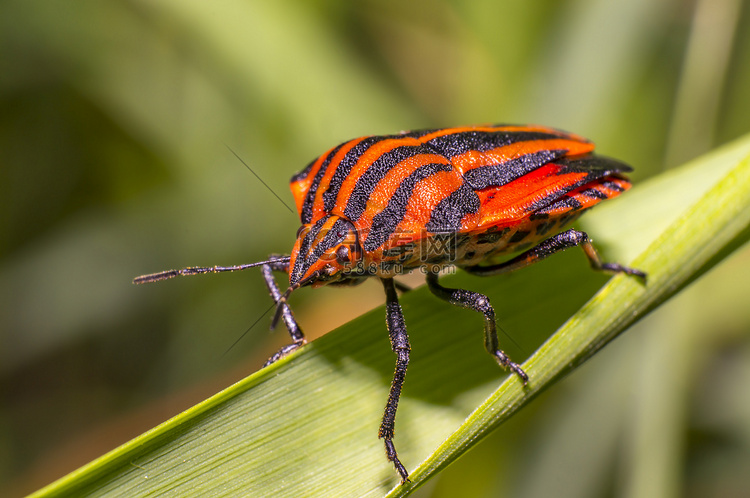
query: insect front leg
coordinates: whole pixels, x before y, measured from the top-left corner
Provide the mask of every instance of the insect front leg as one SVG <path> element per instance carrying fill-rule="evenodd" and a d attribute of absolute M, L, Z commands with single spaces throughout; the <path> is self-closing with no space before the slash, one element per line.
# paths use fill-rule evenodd
<path fill-rule="evenodd" d="M 485 347 L 490 354 L 495 357 L 499 364 L 517 374 L 525 385 L 528 381 L 528 377 L 518 364 L 512 361 L 504 352 L 499 349 L 494 309 L 485 295 L 472 291 L 442 287 L 438 282 L 438 273 L 431 272 L 427 274 L 426 281 L 431 292 L 438 297 L 452 304 L 477 311 L 483 315 L 485 320 L 484 331 L 484 337 Z"/>
<path fill-rule="evenodd" d="M 580 246 L 594 270 L 628 274 L 640 277 L 645 281 L 646 276 L 644 272 L 615 263 L 608 263 L 602 262 L 587 233 L 571 229 L 547 239 L 527 251 L 508 261 L 495 265 L 483 266 L 477 265 L 463 268 L 476 276 L 490 276 L 513 271 L 528 266 L 553 254 L 571 247 Z"/>
<path fill-rule="evenodd" d="M 303 346 L 306 342 L 304 335 L 295 319 L 293 313 L 286 302 L 282 304 L 282 318 L 288 330 L 293 342 L 284 346 L 267 360 L 263 367 L 270 365 Z M 289 264 L 288 260 L 281 262 L 272 262 L 261 265 L 261 272 L 269 292 L 275 303 L 278 303 L 282 295 L 273 275 L 273 271 L 288 272 Z"/>
<path fill-rule="evenodd" d="M 398 355 L 393 379 L 378 436 L 384 439 L 386 453 L 388 460 L 392 461 L 403 482 L 408 482 L 408 472 L 398 458 L 393 441 L 395 426 L 395 418 L 399 400 L 410 356 L 410 347 L 404 318 L 397 296 L 394 279 L 381 279 L 386 293 L 386 322 L 393 351 Z"/>

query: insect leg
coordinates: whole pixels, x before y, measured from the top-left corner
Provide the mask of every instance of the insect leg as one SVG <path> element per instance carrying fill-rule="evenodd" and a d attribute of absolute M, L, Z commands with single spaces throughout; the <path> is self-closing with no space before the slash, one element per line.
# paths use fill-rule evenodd
<path fill-rule="evenodd" d="M 547 239 L 527 251 L 508 261 L 496 265 L 484 266 L 477 265 L 464 268 L 468 272 L 478 276 L 490 276 L 513 271 L 528 266 L 553 254 L 571 247 L 580 246 L 594 270 L 628 274 L 639 277 L 645 280 L 647 276 L 644 272 L 615 263 L 608 263 L 602 262 L 589 237 L 585 232 L 570 229 Z"/>
<path fill-rule="evenodd" d="M 495 312 L 489 300 L 485 295 L 472 291 L 442 287 L 438 282 L 438 273 L 428 272 L 426 278 L 428 287 L 434 295 L 452 304 L 476 311 L 483 314 L 485 320 L 484 331 L 484 337 L 485 347 L 490 354 L 495 357 L 499 364 L 517 374 L 525 385 L 528 381 L 528 375 L 500 349 L 496 329 Z"/>
<path fill-rule="evenodd" d="M 282 303 L 282 309 L 281 316 L 288 330 L 293 342 L 284 346 L 267 360 L 264 367 L 273 363 L 296 350 L 306 343 L 304 335 L 296 321 L 290 308 L 287 303 Z M 289 262 L 272 262 L 261 265 L 261 272 L 270 294 L 276 304 L 282 295 L 273 275 L 272 271 L 279 271 L 288 272 Z"/>
<path fill-rule="evenodd" d="M 395 418 L 399 400 L 409 360 L 410 348 L 404 317 L 398 299 L 393 278 L 381 279 L 386 293 L 386 322 L 392 347 L 397 356 L 396 367 L 382 421 L 379 431 L 378 437 L 384 439 L 385 449 L 388 460 L 392 461 L 403 482 L 408 482 L 408 472 L 399 460 L 392 440 L 394 435 Z"/>

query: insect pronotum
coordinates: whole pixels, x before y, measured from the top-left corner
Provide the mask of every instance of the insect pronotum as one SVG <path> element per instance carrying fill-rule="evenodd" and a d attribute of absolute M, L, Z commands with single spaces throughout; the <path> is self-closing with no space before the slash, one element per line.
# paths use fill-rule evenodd
<path fill-rule="evenodd" d="M 283 319 L 293 341 L 268 359 L 267 366 L 302 346 L 306 340 L 287 303 L 290 293 L 303 286 L 355 285 L 373 276 L 380 279 L 385 289 L 388 333 L 397 358 L 395 371 L 378 436 L 384 440 L 386 454 L 404 483 L 409 475 L 399 458 L 393 442 L 396 412 L 410 356 L 410 345 L 394 277 L 422 267 L 430 292 L 449 303 L 477 311 L 484 316 L 484 343 L 491 356 L 526 384 L 529 376 L 499 348 L 494 310 L 487 296 L 467 290 L 443 287 L 437 280 L 440 269 L 453 265 L 475 275 L 490 276 L 517 270 L 564 249 L 579 245 L 595 270 L 646 277 L 644 272 L 614 263 L 602 263 L 587 234 L 573 229 L 557 232 L 589 208 L 626 190 L 631 186 L 624 174 L 632 169 L 619 161 L 593 154 L 594 145 L 584 138 L 548 127 L 521 125 L 498 125 L 435 129 L 353 139 L 328 150 L 291 179 L 291 188 L 302 223 L 290 256 L 272 256 L 266 261 L 227 267 L 194 267 L 140 276 L 133 280 L 137 285 L 184 275 L 241 270 L 258 266 L 277 308 L 271 327 Z M 272 272 L 287 272 L 290 286 L 282 294 Z M 494 257 L 521 251 L 519 255 L 498 264 Z"/>

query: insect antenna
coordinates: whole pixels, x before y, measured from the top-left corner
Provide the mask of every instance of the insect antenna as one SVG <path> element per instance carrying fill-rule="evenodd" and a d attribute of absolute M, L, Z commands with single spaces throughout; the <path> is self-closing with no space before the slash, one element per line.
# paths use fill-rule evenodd
<path fill-rule="evenodd" d="M 265 187 L 294 215 L 294 210 L 286 204 L 282 198 L 250 167 L 229 145 L 225 144 L 226 147 Z"/>
<path fill-rule="evenodd" d="M 276 305 L 272 304 L 262 315 L 255 320 L 252 325 L 250 325 L 240 337 L 236 339 L 234 343 L 222 354 L 221 359 L 225 356 L 245 337 Z"/>
<path fill-rule="evenodd" d="M 197 267 L 190 267 L 177 270 L 168 270 L 156 273 L 139 276 L 133 279 L 133 284 L 144 284 L 169 279 L 180 276 L 187 276 L 208 273 L 230 272 L 243 270 L 271 263 L 288 263 L 291 258 L 287 256 L 253 263 L 239 265 L 229 266 Z"/>

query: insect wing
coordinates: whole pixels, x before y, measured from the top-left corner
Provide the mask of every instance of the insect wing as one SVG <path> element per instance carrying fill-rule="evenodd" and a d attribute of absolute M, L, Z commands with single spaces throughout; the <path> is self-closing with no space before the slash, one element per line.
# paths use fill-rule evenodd
<path fill-rule="evenodd" d="M 500 128 L 496 131 L 487 132 L 479 131 L 456 133 L 431 140 L 429 144 L 441 150 L 462 175 L 466 183 L 475 191 L 495 186 L 503 186 L 539 168 L 552 161 L 566 156 L 581 155 L 591 152 L 594 148 L 593 144 L 579 137 L 554 130 L 531 127 L 514 129 Z"/>
<path fill-rule="evenodd" d="M 504 186 L 488 188 L 478 192 L 482 203 L 480 220 L 474 229 L 484 229 L 494 226 L 509 226 L 534 214 L 545 214 L 551 217 L 563 214 L 573 209 L 580 210 L 588 208 L 606 199 L 615 197 L 629 188 L 631 184 L 618 173 L 631 170 L 628 166 L 618 161 L 604 157 L 590 155 L 577 158 L 566 158 L 550 163 L 523 176 Z"/>

